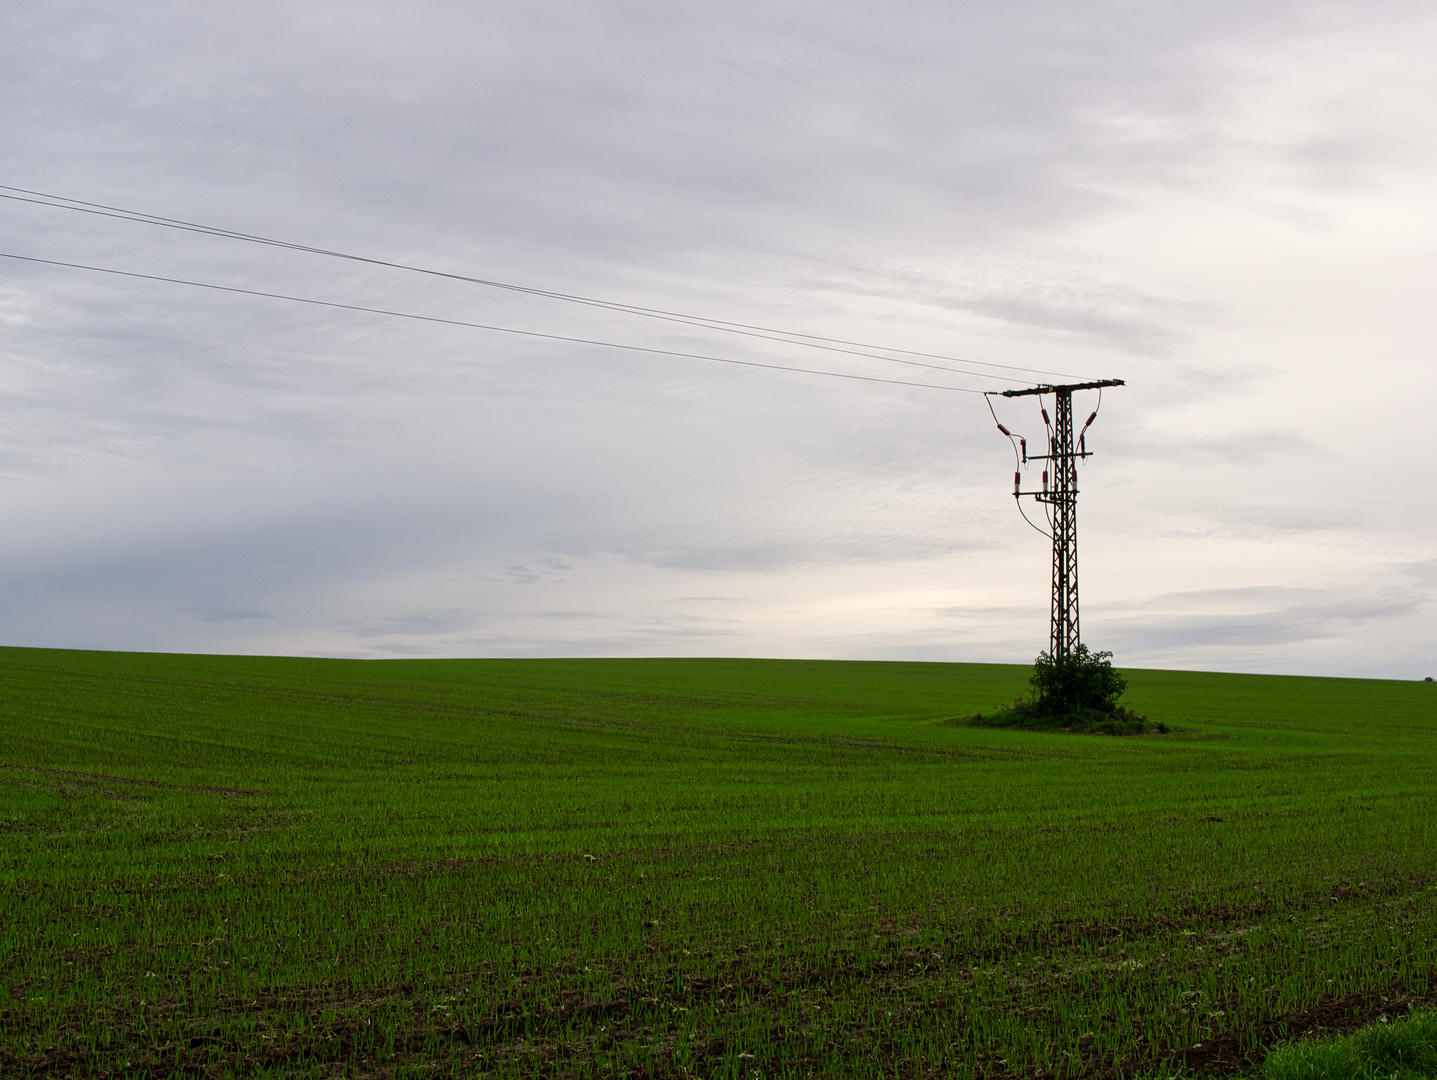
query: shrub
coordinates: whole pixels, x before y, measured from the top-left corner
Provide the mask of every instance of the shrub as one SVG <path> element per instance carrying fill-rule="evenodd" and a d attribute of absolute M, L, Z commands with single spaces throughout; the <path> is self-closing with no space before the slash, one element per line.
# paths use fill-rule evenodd
<path fill-rule="evenodd" d="M 1111 666 L 1111 652 L 1093 652 L 1081 643 L 1071 655 L 1056 658 L 1045 652 L 1038 656 L 1029 679 L 1031 698 L 1019 700 L 991 715 L 976 714 L 960 722 L 978 726 L 1019 728 L 1119 735 L 1136 735 L 1151 731 L 1167 733 L 1170 728 L 1164 723 L 1152 724 L 1147 718 L 1118 703 L 1127 686 L 1126 678 Z"/>
<path fill-rule="evenodd" d="M 1040 713 L 1054 715 L 1091 711 L 1107 714 L 1118 709 L 1117 702 L 1128 686 L 1125 677 L 1110 665 L 1110 651 L 1090 652 L 1086 645 L 1079 644 L 1069 656 L 1054 657 L 1043 651 L 1037 658 L 1029 682 L 1033 692 L 1033 705 Z"/>

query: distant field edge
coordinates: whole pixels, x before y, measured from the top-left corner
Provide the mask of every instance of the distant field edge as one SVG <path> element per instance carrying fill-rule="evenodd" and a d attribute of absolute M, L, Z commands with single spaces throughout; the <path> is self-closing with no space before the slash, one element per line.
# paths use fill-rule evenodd
<path fill-rule="evenodd" d="M 707 665 L 766 665 L 894 668 L 958 668 L 1027 670 L 1032 661 L 941 660 L 915 659 L 680 655 L 646 656 L 511 656 L 387 657 L 298 654 L 196 652 L 173 650 L 124 650 L 0 644 L 0 657 L 17 654 L 133 659 L 342 664 L 401 666 L 482 664 L 487 665 L 549 666 L 620 665 L 628 666 L 698 664 Z M 1140 667 L 1120 663 L 1113 665 L 1129 676 L 1231 677 L 1260 680 L 1300 680 L 1305 682 L 1420 683 L 1432 681 L 1427 677 L 1396 678 L 1353 675 L 1321 675 L 1217 669 Z"/>

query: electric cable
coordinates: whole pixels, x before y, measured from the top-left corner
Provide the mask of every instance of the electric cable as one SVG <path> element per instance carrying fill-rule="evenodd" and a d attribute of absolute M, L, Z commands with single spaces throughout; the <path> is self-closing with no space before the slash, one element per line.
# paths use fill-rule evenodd
<path fill-rule="evenodd" d="M 1022 383 L 1030 381 L 986 372 L 970 371 L 855 350 L 870 349 L 1005 371 L 1024 372 L 1070 378 L 1083 378 L 1070 374 L 882 346 L 688 314 L 536 288 L 369 257 L 136 211 L 8 185 L 0 185 L 0 198 L 192 232 L 385 267 L 609 310 L 797 345 L 986 378 Z"/>
<path fill-rule="evenodd" d="M 1009 440 L 1015 455 L 1015 480 L 1019 479 L 1021 472 L 1021 467 L 1027 463 L 1020 457 L 1017 443 L 1013 440 L 1019 437 L 1013 435 L 998 419 L 991 401 L 992 392 L 985 392 L 984 398 L 997 427 Z M 1046 532 L 1031 521 L 1023 508 L 1020 495 L 1017 489 L 1019 485 L 1015 485 L 1015 503 L 1023 519 L 1029 526 L 1049 540 L 1053 539 L 1053 532 Z M 1050 524 L 1051 528 L 1051 517 L 1049 517 Z"/>
<path fill-rule="evenodd" d="M 1028 517 L 1020 502 L 1022 501 L 1018 501 L 1018 508 L 1022 517 L 1029 526 L 1042 535 L 1051 541 L 1054 537 L 1052 531 L 1046 531 L 1032 522 Z M 1049 516 L 1050 527 L 1051 529 L 1051 516 Z"/>
<path fill-rule="evenodd" d="M 1086 431 L 1096 419 L 1100 411 L 1101 407 L 1103 392 L 1101 385 L 1098 389 L 1098 399 L 1093 411 L 1085 422 L 1079 436 L 1079 446 L 1082 447 Z"/>
<path fill-rule="evenodd" d="M 1017 441 L 1015 441 L 1018 437 L 1013 435 L 998 419 L 991 403 L 991 392 L 984 392 L 985 404 L 990 408 L 990 414 L 994 420 L 997 427 L 1009 440 L 1015 456 L 1015 477 L 1019 474 L 1024 463 L 1020 455 Z"/>
<path fill-rule="evenodd" d="M 925 383 L 693 353 L 554 334 L 310 298 L 76 263 L 0 252 L 0 257 L 39 264 L 77 269 L 137 279 L 176 284 L 236 294 L 283 300 L 323 307 L 510 334 L 556 341 L 632 351 L 648 354 L 710 361 L 734 365 L 893 385 L 978 394 L 985 393 L 979 389 Z"/>

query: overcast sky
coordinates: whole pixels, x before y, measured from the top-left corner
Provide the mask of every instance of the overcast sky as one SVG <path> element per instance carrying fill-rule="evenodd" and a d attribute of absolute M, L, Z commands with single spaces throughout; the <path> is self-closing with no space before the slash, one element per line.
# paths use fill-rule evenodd
<path fill-rule="evenodd" d="M 1078 508 L 1083 639 L 1122 665 L 1409 678 L 1437 673 L 1437 524 L 1433 484 L 1437 261 L 1437 9 L 1428 3 L 887 2 L 366 2 L 9 0 L 0 13 L 0 184 L 479 278 L 966 360 L 981 377 L 826 352 L 350 261 L 0 199 L 0 252 L 669 351 L 985 391 L 1063 376 L 1118 379 L 1091 431 Z M 1028 662 L 1048 641 L 1049 549 L 1014 509 L 1012 453 L 977 393 L 846 379 L 544 340 L 0 258 L 0 643 L 77 648 L 362 656 L 722 655 Z M 1032 398 L 996 404 L 1005 424 L 1034 439 L 1042 423 Z"/>

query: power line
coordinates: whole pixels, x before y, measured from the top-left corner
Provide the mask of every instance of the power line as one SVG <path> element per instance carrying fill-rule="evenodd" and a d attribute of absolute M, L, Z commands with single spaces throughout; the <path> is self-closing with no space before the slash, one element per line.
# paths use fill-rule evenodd
<path fill-rule="evenodd" d="M 0 194 L 0 198 L 146 224 L 176 228 L 205 235 L 238 240 L 402 270 L 624 313 L 692 326 L 924 368 L 1018 383 L 1032 381 L 865 352 L 857 349 L 877 349 L 971 365 L 1042 374 L 1060 374 L 1036 370 L 854 342 L 643 307 L 446 272 L 320 248 L 141 212 L 2 185 L 0 190 L 12 190 L 77 204 L 71 205 Z"/>
<path fill-rule="evenodd" d="M 924 383 L 693 353 L 540 332 L 310 298 L 82 264 L 0 252 L 0 257 L 39 264 L 77 269 L 137 279 L 182 285 L 244 295 L 283 300 L 317 306 L 497 332 L 569 343 L 590 345 L 679 358 L 703 360 L 735 365 L 910 387 L 980 394 L 985 392 L 977 389 Z"/>
<path fill-rule="evenodd" d="M 0 194 L 4 199 L 226 238 L 405 271 L 677 323 L 890 362 L 1010 382 L 1026 383 L 1032 381 L 901 358 L 915 357 L 1007 371 L 1080 378 L 1075 375 L 889 347 L 633 305 L 453 273 L 261 236 L 223 228 L 1 184 L 0 192 L 14 192 L 18 195 Z M 876 349 L 902 356 L 880 355 L 866 351 Z"/>

